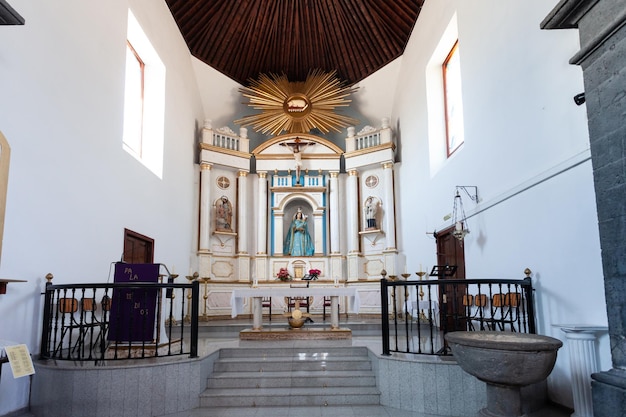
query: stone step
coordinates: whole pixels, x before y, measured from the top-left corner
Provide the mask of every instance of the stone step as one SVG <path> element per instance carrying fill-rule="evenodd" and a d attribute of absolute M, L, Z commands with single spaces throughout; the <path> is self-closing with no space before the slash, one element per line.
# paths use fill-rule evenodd
<path fill-rule="evenodd" d="M 297 348 L 253 348 L 225 348 L 220 350 L 219 358 L 213 364 L 213 373 L 207 377 L 207 389 L 200 395 L 200 407 L 264 407 L 368 405 L 378 405 L 380 401 L 380 392 L 377 387 L 367 348 L 363 347 Z"/>
<path fill-rule="evenodd" d="M 263 358 L 282 357 L 300 358 L 304 357 L 311 358 L 331 358 L 336 356 L 347 357 L 357 357 L 368 358 L 368 349 L 364 347 L 327 347 L 323 348 L 315 347 L 304 347 L 296 348 L 291 347 L 287 348 L 271 348 L 267 349 L 251 348 L 224 348 L 220 350 L 220 358 L 226 359 L 229 358 L 254 358 L 258 360 Z"/>
<path fill-rule="evenodd" d="M 252 318 L 248 323 L 239 321 L 232 324 L 218 324 L 210 322 L 201 323 L 199 327 L 199 338 L 238 338 L 241 331 L 252 328 Z M 379 336 L 381 333 L 381 327 L 380 323 L 371 323 L 355 321 L 344 321 L 342 317 L 339 324 L 343 328 L 348 328 L 352 330 L 353 337 L 364 336 Z M 263 324 L 263 328 L 267 330 L 276 329 L 289 328 L 286 318 L 281 317 L 275 317 L 271 323 L 264 317 Z M 326 328 L 330 327 L 330 321 L 329 317 L 325 322 L 319 317 L 313 316 L 314 323 L 306 323 L 305 328 Z"/>
<path fill-rule="evenodd" d="M 214 372 L 255 372 L 296 371 L 320 371 L 331 370 L 336 371 L 359 370 L 371 370 L 371 361 L 357 358 L 344 357 L 334 360 L 305 360 L 301 361 L 285 360 L 281 361 L 279 357 L 274 360 L 256 360 L 252 359 L 248 360 L 236 359 L 231 360 L 227 359 L 219 359 L 214 364 Z"/>
<path fill-rule="evenodd" d="M 367 347 L 325 347 L 291 348 L 225 348 L 220 350 L 218 359 L 213 363 L 213 373 L 207 377 L 207 388 L 200 396 L 200 407 L 265 407 L 367 405 L 379 405 L 380 395 L 369 357 Z"/>
<path fill-rule="evenodd" d="M 287 388 L 291 387 L 298 388 L 319 388 L 349 386 L 376 386 L 376 381 L 372 371 L 294 371 L 292 372 L 217 372 L 211 375 L 207 381 L 207 388 Z"/>
<path fill-rule="evenodd" d="M 275 388 L 241 389 L 234 388 L 222 389 L 209 389 L 200 395 L 200 407 L 233 407 L 304 406 L 365 405 L 380 404 L 380 393 L 376 387 L 334 387 L 332 388 Z"/>

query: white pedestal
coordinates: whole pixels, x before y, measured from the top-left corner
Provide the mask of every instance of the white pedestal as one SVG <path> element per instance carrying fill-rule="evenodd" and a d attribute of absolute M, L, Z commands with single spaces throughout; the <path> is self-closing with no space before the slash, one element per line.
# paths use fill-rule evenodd
<path fill-rule="evenodd" d="M 591 374 L 597 372 L 599 367 L 598 365 L 595 345 L 597 333 L 608 330 L 608 327 L 599 326 L 568 324 L 557 325 L 565 333 L 567 341 L 567 346 L 570 357 L 570 367 L 572 379 L 572 383 L 574 406 L 574 412 L 571 417 L 593 417 L 593 409 L 591 387 Z"/>

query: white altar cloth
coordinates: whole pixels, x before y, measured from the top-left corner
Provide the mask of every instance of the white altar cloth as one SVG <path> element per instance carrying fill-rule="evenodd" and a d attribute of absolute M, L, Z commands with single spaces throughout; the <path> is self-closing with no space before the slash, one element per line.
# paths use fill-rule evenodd
<path fill-rule="evenodd" d="M 244 312 L 244 299 L 248 297 L 285 297 L 328 296 L 348 296 L 348 304 L 352 313 L 358 313 L 360 309 L 360 300 L 356 289 L 343 287 L 300 287 L 296 288 L 288 287 L 259 287 L 253 288 L 233 289 L 231 297 L 231 303 L 232 311 L 231 315 L 233 318 Z"/>

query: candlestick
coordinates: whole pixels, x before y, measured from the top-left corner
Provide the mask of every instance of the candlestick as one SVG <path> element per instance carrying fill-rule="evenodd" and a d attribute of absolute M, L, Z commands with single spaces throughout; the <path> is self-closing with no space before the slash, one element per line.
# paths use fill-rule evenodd
<path fill-rule="evenodd" d="M 170 304 L 170 310 L 168 318 L 165 321 L 165 325 L 176 324 L 176 320 L 173 317 L 173 305 L 175 297 L 175 292 L 174 294 L 173 288 L 167 288 L 166 291 L 166 298 L 167 298 L 171 299 Z M 168 283 L 173 283 L 175 279 L 180 275 L 177 274 L 170 274 L 168 278 Z"/>
<path fill-rule="evenodd" d="M 423 286 L 419 284 L 419 291 L 420 301 L 424 301 L 423 300 L 425 294 L 423 290 Z M 419 280 L 422 281 L 424 275 L 426 275 L 426 272 L 422 271 L 421 264 L 420 265 L 420 271 L 415 273 L 419 276 Z M 423 310 L 424 309 L 420 309 L 419 318 L 422 322 L 426 320 L 426 316 Z"/>
<path fill-rule="evenodd" d="M 203 314 L 201 319 L 204 321 L 208 321 L 207 307 L 208 293 L 208 282 L 210 281 L 210 277 L 204 277 L 200 278 L 204 285 L 204 293 L 203 297 L 204 301 L 204 305 Z"/>
<path fill-rule="evenodd" d="M 184 316 L 184 321 L 190 323 L 191 321 L 191 308 L 192 292 L 190 289 L 187 294 L 187 313 L 185 317 Z M 190 275 L 186 276 L 186 278 L 191 284 L 194 280 L 198 279 L 199 275 L 198 272 L 193 272 L 195 273 L 190 273 Z"/>

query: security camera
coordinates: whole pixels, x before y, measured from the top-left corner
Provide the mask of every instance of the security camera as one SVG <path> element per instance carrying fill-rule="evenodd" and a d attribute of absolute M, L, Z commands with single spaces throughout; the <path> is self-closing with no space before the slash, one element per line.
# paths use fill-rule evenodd
<path fill-rule="evenodd" d="M 575 104 L 579 106 L 585 103 L 585 92 L 578 94 L 573 97 Z"/>

